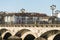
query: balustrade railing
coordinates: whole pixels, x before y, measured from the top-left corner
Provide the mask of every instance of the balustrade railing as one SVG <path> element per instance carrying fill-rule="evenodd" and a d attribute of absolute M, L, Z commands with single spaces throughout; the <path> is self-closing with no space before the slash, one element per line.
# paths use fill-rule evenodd
<path fill-rule="evenodd" d="M 0 27 L 60 27 L 60 24 L 0 24 Z"/>

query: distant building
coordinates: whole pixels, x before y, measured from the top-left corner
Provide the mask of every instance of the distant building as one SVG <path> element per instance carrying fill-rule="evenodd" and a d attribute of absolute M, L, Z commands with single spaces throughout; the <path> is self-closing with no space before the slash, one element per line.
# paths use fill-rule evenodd
<path fill-rule="evenodd" d="M 40 13 L 5 13 L 1 14 L 0 12 L 2 18 L 2 15 L 4 15 L 3 19 L 0 20 L 4 20 L 4 23 L 10 23 L 23 24 L 30 24 L 39 23 L 37 24 L 44 22 L 42 21 L 47 22 L 48 22 L 49 15 L 48 17 L 46 14 Z"/>

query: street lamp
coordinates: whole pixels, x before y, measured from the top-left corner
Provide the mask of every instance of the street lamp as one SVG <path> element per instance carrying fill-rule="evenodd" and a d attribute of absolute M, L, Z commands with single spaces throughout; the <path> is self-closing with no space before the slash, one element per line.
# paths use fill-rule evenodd
<path fill-rule="evenodd" d="M 60 10 L 56 10 L 55 13 L 60 13 Z"/>
<path fill-rule="evenodd" d="M 54 9 L 56 8 L 56 5 L 51 5 L 50 7 L 52 11 L 52 17 L 54 13 Z"/>

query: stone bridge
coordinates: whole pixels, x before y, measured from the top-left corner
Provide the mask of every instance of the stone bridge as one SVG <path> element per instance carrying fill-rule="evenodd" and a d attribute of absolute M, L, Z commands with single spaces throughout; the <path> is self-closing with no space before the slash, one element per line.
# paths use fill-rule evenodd
<path fill-rule="evenodd" d="M 60 24 L 0 24 L 0 37 L 2 37 L 2 40 L 6 40 L 11 36 L 16 36 L 22 38 L 22 40 L 41 40 L 39 39 L 44 40 L 42 39 L 47 40 L 57 40 L 60 36 Z"/>

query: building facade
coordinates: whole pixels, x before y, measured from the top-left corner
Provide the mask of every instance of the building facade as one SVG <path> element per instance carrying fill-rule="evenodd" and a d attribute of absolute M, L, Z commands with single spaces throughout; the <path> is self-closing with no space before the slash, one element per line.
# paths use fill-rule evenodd
<path fill-rule="evenodd" d="M 2 12 L 3 14 L 0 13 L 1 15 L 2 19 L 3 18 L 2 20 L 4 20 L 4 23 L 9 23 L 22 24 L 31 24 L 38 23 L 39 24 L 44 22 L 42 21 L 47 22 L 48 22 L 49 16 L 45 15 L 47 14 L 37 13 L 6 13 Z M 3 17 L 2 17 L 3 15 L 5 16 Z"/>

